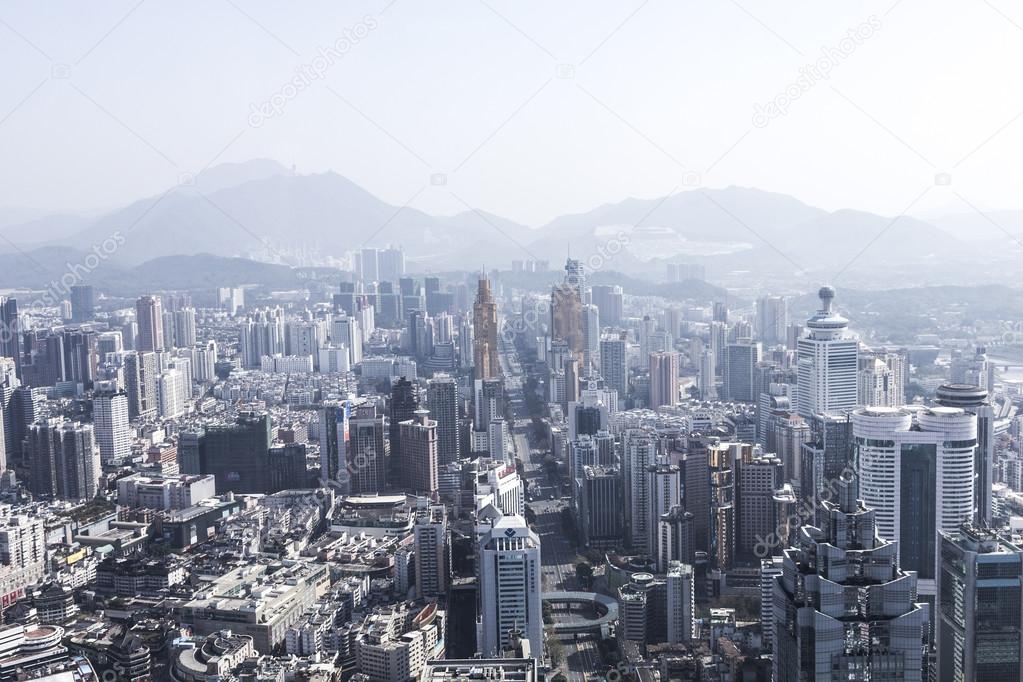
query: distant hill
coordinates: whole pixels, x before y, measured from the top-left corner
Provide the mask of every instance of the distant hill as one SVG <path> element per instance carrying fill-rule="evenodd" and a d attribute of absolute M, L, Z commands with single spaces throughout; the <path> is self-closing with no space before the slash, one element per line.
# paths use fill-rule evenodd
<path fill-rule="evenodd" d="M 41 217 L 21 209 L 0 210 L 0 219 L 32 216 L 27 222 L 6 224 L 2 233 L 24 253 L 41 244 L 87 251 L 115 234 L 125 239 L 111 259 L 126 269 L 166 256 L 206 254 L 290 263 L 288 252 L 298 247 L 322 254 L 326 260 L 365 246 L 401 245 L 415 271 L 439 271 L 482 267 L 507 269 L 514 258 L 548 259 L 554 268 L 569 254 L 588 263 L 599 260 L 599 267 L 650 280 L 664 280 L 665 262 L 702 263 L 711 275 L 721 269 L 783 279 L 797 274 L 796 281 L 829 281 L 832 275 L 846 270 L 871 279 L 878 273 L 886 283 L 913 272 L 911 281 L 933 282 L 969 271 L 955 266 L 986 263 L 990 257 L 1003 258 L 1016 247 L 999 230 L 976 231 L 980 215 L 962 215 L 940 220 L 941 227 L 910 217 L 893 218 L 851 209 L 828 212 L 786 195 L 752 188 L 694 189 L 651 199 L 630 198 L 581 213 L 562 216 L 535 230 L 483 211 L 467 211 L 451 216 L 436 216 L 385 202 L 336 172 L 300 175 L 272 160 L 258 159 L 242 163 L 217 165 L 161 195 L 145 198 L 95 218 L 73 215 Z M 1023 231 L 1023 212 L 1004 212 L 1006 229 Z M 0 253 L 11 253 L 10 243 L 0 243 Z M 1003 270 L 1010 275 L 1014 266 L 1010 261 Z"/>

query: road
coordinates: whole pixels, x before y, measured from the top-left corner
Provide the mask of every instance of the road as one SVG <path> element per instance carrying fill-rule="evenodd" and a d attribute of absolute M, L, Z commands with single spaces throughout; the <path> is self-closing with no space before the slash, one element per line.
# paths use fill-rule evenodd
<path fill-rule="evenodd" d="M 562 529 L 561 512 L 568 507 L 568 501 L 557 497 L 551 501 L 548 496 L 553 489 L 542 485 L 546 482 L 542 467 L 543 458 L 549 451 L 548 443 L 532 442 L 531 421 L 524 397 L 524 376 L 522 367 L 513 347 L 502 340 L 500 351 L 500 360 L 505 379 L 506 392 L 513 421 L 512 431 L 517 457 L 522 460 L 526 479 L 529 483 L 529 489 L 534 498 L 529 504 L 536 516 L 536 529 L 541 539 L 542 583 L 543 591 L 570 590 L 579 589 L 576 579 L 574 564 L 576 553 Z M 604 669 L 596 643 L 592 637 L 565 635 L 558 638 L 563 645 L 564 659 L 562 668 L 571 682 L 583 682 Z"/>

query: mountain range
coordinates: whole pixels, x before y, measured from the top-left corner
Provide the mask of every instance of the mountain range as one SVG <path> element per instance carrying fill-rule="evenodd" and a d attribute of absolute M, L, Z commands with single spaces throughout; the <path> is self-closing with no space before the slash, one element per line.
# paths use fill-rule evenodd
<path fill-rule="evenodd" d="M 46 272 L 61 271 L 115 235 L 121 242 L 106 263 L 126 273 L 154 259 L 202 254 L 296 264 L 297 252 L 315 253 L 324 263 L 364 246 L 402 245 L 413 270 L 440 271 L 478 265 L 507 269 L 513 259 L 541 258 L 557 264 L 569 253 L 594 267 L 662 280 L 665 262 L 696 262 L 714 268 L 827 276 L 846 269 L 948 268 L 982 262 L 990 240 L 1008 241 L 1004 232 L 1023 233 L 1023 211 L 999 213 L 1004 231 L 980 214 L 962 214 L 928 222 L 909 217 L 892 218 L 855 210 L 826 211 L 786 195 L 750 188 L 694 189 L 654 199 L 629 198 L 532 228 L 475 209 L 449 216 L 433 216 L 414 208 L 391 205 L 335 172 L 299 175 L 272 160 L 216 165 L 171 190 L 98 215 L 76 214 L 45 215 L 25 209 L 0 210 L 0 288 L 35 283 Z"/>

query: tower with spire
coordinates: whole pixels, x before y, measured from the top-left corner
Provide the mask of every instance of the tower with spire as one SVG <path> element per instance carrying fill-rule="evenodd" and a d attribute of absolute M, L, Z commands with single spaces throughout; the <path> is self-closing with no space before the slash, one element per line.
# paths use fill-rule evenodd
<path fill-rule="evenodd" d="M 797 341 L 797 403 L 798 413 L 807 420 L 818 414 L 832 414 L 845 412 L 854 409 L 857 403 L 858 339 L 848 329 L 848 320 L 832 309 L 836 290 L 830 286 L 822 286 L 818 293 L 821 303 L 820 309 L 806 321 L 806 334 Z"/>

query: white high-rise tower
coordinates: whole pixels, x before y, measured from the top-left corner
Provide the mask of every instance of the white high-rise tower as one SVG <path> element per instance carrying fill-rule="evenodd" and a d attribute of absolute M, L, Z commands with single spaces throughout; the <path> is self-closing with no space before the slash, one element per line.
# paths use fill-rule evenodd
<path fill-rule="evenodd" d="M 542 652 L 543 636 L 540 537 L 527 526 L 524 518 L 518 515 L 497 517 L 481 536 L 479 550 L 480 564 L 479 576 L 481 596 L 481 611 L 478 642 L 483 657 L 498 658 L 509 641 L 509 633 L 514 630 L 520 630 L 522 638 L 529 641 L 530 649 L 536 656 Z"/>
<path fill-rule="evenodd" d="M 817 413 L 836 413 L 854 409 L 857 403 L 858 339 L 848 331 L 848 320 L 831 309 L 836 290 L 827 285 L 819 290 L 821 309 L 806 321 L 807 334 L 797 341 L 798 382 L 797 397 L 798 413 L 805 418 L 810 418 Z"/>
<path fill-rule="evenodd" d="M 971 520 L 974 506 L 974 458 L 977 445 L 977 416 L 958 407 L 937 406 L 929 408 L 896 408 L 874 407 L 857 409 L 852 413 L 853 437 L 860 496 L 866 506 L 875 510 L 877 532 L 883 538 L 899 545 L 899 564 L 905 569 L 917 572 L 920 594 L 934 594 L 937 568 L 940 564 L 940 532 L 954 532 L 965 522 Z"/>

